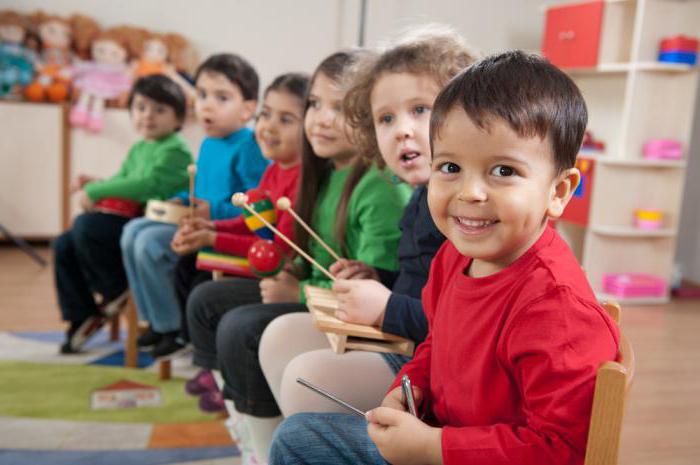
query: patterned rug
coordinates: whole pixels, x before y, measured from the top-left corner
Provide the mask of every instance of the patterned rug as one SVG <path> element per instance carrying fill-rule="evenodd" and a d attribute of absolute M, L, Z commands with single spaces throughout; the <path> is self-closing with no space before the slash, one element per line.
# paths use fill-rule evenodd
<path fill-rule="evenodd" d="M 95 464 L 108 465 L 139 464 L 152 465 L 169 463 L 207 465 L 239 463 L 238 452 L 222 419 L 201 413 L 197 407 L 197 399 L 186 394 L 183 387 L 184 380 L 196 371 L 188 358 L 173 360 L 173 380 L 159 381 L 150 357 L 145 353 L 140 355 L 140 363 L 145 369 L 123 369 L 122 343 L 108 341 L 105 330 L 90 341 L 83 353 L 69 356 L 58 354 L 58 346 L 64 335 L 59 332 L 33 333 L 14 333 L 0 332 L 0 464 Z M 91 392 L 120 380 L 126 380 L 158 388 L 162 399 L 161 406 L 108 410 L 92 410 L 90 404 Z"/>

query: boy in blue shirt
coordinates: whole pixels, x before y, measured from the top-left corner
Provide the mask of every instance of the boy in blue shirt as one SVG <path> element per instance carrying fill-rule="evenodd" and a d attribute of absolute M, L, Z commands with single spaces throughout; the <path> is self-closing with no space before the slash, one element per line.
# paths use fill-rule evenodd
<path fill-rule="evenodd" d="M 233 217 L 242 213 L 229 202 L 233 193 L 247 190 L 258 185 L 261 176 L 268 163 L 263 157 L 255 140 L 253 131 L 245 126 L 255 113 L 259 89 L 259 80 L 256 71 L 245 59 L 233 54 L 220 54 L 209 57 L 198 69 L 195 75 L 196 92 L 195 113 L 207 136 L 202 143 L 197 163 L 195 190 L 197 214 L 215 220 Z M 174 287 L 174 270 L 178 256 L 171 248 L 170 243 L 177 229 L 177 225 L 154 222 L 147 219 L 139 219 L 128 223 L 120 240 L 130 288 L 141 317 L 150 323 L 149 330 L 140 337 L 138 342 L 141 347 L 153 346 L 153 357 L 168 355 L 183 346 L 175 339 L 181 327 L 181 317 Z M 170 201 L 188 205 L 188 191 L 183 191 Z"/>

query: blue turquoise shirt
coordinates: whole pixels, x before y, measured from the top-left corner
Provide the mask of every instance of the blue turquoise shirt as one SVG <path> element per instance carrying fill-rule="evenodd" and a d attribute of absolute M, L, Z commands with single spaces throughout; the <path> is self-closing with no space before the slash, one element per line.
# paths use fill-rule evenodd
<path fill-rule="evenodd" d="M 244 192 L 258 185 L 262 175 L 269 162 L 264 158 L 254 137 L 254 132 L 249 128 L 245 127 L 223 138 L 205 138 L 202 143 L 196 164 L 197 168 L 195 180 L 195 197 L 210 202 L 211 219 L 215 220 L 231 218 L 237 216 L 241 213 L 241 209 L 231 204 L 231 196 L 237 192 Z M 189 205 L 188 192 L 183 190 L 175 196 L 184 200 L 185 205 Z"/>

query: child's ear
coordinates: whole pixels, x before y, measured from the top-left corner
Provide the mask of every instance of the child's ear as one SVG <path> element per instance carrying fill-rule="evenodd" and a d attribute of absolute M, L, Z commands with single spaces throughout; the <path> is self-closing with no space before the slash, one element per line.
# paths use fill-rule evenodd
<path fill-rule="evenodd" d="M 258 104 L 257 100 L 246 100 L 243 102 L 244 114 L 244 122 L 248 122 L 255 114 L 257 108 L 257 104 Z"/>
<path fill-rule="evenodd" d="M 547 210 L 547 215 L 551 218 L 557 218 L 561 216 L 570 199 L 580 182 L 580 171 L 576 168 L 571 168 L 564 171 L 558 175 L 553 186 L 553 190 L 548 209 Z"/>

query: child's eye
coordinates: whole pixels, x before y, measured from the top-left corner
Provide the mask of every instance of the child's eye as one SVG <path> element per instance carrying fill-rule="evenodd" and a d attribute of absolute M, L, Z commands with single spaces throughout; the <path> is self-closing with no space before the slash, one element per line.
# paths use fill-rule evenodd
<path fill-rule="evenodd" d="M 452 173 L 457 173 L 460 171 L 460 167 L 457 165 L 453 163 L 449 162 L 446 162 L 439 165 L 438 170 L 443 173 L 454 174 Z"/>
<path fill-rule="evenodd" d="M 380 124 L 390 124 L 393 120 L 393 116 L 391 115 L 381 115 L 378 120 Z"/>
<path fill-rule="evenodd" d="M 320 107 L 320 103 L 319 101 L 314 99 L 310 99 L 308 103 L 309 108 L 317 109 Z"/>
<path fill-rule="evenodd" d="M 414 108 L 414 112 L 417 114 L 423 114 L 428 112 L 429 110 L 427 106 L 423 105 L 419 105 Z"/>
<path fill-rule="evenodd" d="M 145 111 L 146 108 L 144 104 L 140 104 L 136 106 L 137 110 L 141 112 Z"/>
<path fill-rule="evenodd" d="M 201 90 L 197 90 L 197 97 L 200 99 L 205 99 L 206 97 L 206 93 L 205 91 L 200 89 Z"/>
<path fill-rule="evenodd" d="M 270 117 L 270 113 L 266 111 L 262 111 L 258 114 L 257 119 L 258 120 L 268 120 Z"/>
<path fill-rule="evenodd" d="M 228 101 L 228 97 L 224 95 L 219 95 L 217 98 L 218 101 L 223 103 L 224 102 Z"/>
<path fill-rule="evenodd" d="M 492 169 L 491 174 L 495 176 L 502 177 L 507 177 L 514 176 L 517 174 L 514 168 L 504 165 L 498 165 Z"/>
<path fill-rule="evenodd" d="M 295 120 L 291 117 L 286 115 L 284 115 L 280 117 L 280 123 L 284 125 L 292 124 L 294 121 Z"/>

